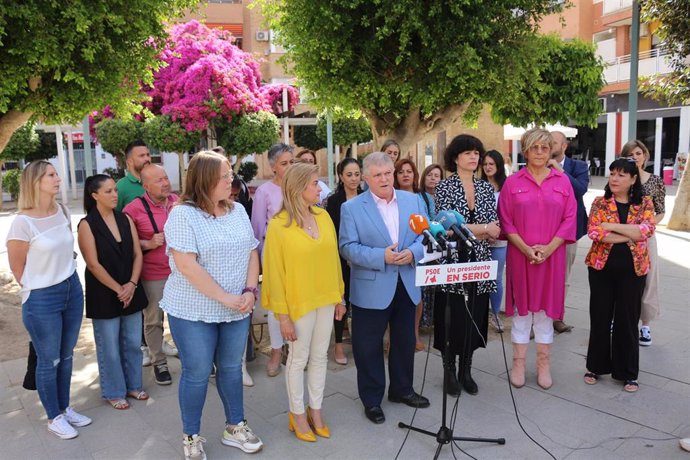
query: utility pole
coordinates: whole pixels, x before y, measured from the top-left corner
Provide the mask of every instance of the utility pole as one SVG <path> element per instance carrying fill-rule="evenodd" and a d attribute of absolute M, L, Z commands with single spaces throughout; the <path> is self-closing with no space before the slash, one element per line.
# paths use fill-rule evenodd
<path fill-rule="evenodd" d="M 628 140 L 635 140 L 637 137 L 637 118 L 638 96 L 638 75 L 639 53 L 639 39 L 640 17 L 640 7 L 639 0 L 633 0 L 632 5 L 631 47 L 630 74 L 629 104 L 628 129 Z"/>

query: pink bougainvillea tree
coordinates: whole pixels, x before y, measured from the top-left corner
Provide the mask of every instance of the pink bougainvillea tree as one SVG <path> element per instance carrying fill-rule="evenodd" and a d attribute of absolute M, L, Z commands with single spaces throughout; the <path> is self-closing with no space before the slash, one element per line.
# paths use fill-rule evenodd
<path fill-rule="evenodd" d="M 262 96 L 259 66 L 254 58 L 234 45 L 230 34 L 224 31 L 209 28 L 195 21 L 172 26 L 167 45 L 159 57 L 165 64 L 154 74 L 153 85 L 145 90 L 151 98 L 150 108 L 153 113 L 168 115 L 189 131 L 205 130 L 215 119 L 222 118 L 230 122 L 236 116 L 269 108 Z"/>
<path fill-rule="evenodd" d="M 282 84 L 268 84 L 261 86 L 260 90 L 263 99 L 268 106 L 270 111 L 277 116 L 283 115 L 286 112 L 291 112 L 300 101 L 299 91 L 293 86 L 280 83 Z M 288 100 L 288 110 L 283 110 L 283 90 L 287 88 Z"/>

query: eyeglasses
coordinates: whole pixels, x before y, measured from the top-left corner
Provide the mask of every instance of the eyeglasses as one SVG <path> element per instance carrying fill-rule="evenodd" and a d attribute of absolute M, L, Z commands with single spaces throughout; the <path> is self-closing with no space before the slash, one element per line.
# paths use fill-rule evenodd
<path fill-rule="evenodd" d="M 551 151 L 551 147 L 548 145 L 539 144 L 535 144 L 531 146 L 530 146 L 528 150 L 530 151 L 537 152 L 547 152 L 547 153 Z"/>
<path fill-rule="evenodd" d="M 232 181 L 234 176 L 232 171 L 229 171 L 225 174 L 221 175 L 221 179 L 224 180 L 228 181 Z"/>

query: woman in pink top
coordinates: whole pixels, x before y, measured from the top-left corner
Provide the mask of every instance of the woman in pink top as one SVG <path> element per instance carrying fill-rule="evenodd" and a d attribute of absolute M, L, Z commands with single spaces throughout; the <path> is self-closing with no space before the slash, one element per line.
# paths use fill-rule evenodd
<path fill-rule="evenodd" d="M 527 166 L 506 179 L 499 198 L 498 211 L 503 234 L 509 242 L 506 265 L 506 316 L 513 316 L 511 335 L 513 346 L 513 366 L 510 377 L 512 385 L 519 388 L 525 384 L 525 357 L 533 326 L 537 351 L 537 382 L 542 388 L 547 389 L 552 385 L 550 370 L 550 346 L 553 341 L 553 320 L 562 320 L 564 312 L 565 288 L 565 243 L 574 243 L 576 234 L 576 203 L 570 181 L 565 174 L 547 167 L 552 141 L 550 133 L 544 129 L 536 128 L 526 132 L 520 140 Z"/>
<path fill-rule="evenodd" d="M 259 254 L 262 259 L 264 242 L 269 220 L 282 208 L 282 192 L 281 188 L 284 175 L 290 166 L 294 163 L 292 146 L 285 144 L 279 143 L 272 146 L 268 151 L 268 161 L 274 173 L 274 178 L 258 187 L 255 192 L 251 216 L 251 224 L 256 238 L 259 242 Z M 280 324 L 273 314 L 269 314 L 267 318 L 272 350 L 271 358 L 267 364 L 267 373 L 271 378 L 279 374 L 282 355 L 283 340 L 280 329 Z"/>

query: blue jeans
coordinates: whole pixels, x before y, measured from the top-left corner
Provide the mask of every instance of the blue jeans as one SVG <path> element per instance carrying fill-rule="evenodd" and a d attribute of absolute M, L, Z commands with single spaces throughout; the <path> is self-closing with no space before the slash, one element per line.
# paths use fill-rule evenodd
<path fill-rule="evenodd" d="M 507 246 L 502 247 L 492 247 L 490 248 L 492 259 L 498 261 L 497 280 L 496 278 L 497 286 L 497 291 L 493 293 L 490 293 L 490 302 L 492 311 L 497 314 L 500 311 L 503 298 L 503 275 L 505 266 L 507 250 Z"/>
<path fill-rule="evenodd" d="M 102 398 L 108 400 L 124 398 L 128 392 L 137 392 L 143 390 L 142 375 L 142 358 L 141 344 L 142 316 L 140 312 L 111 319 L 92 319 L 96 347 Z"/>
<path fill-rule="evenodd" d="M 225 423 L 235 425 L 244 420 L 242 373 L 241 364 L 247 340 L 250 317 L 237 321 L 217 323 L 208 323 L 181 319 L 169 314 L 168 319 L 172 336 L 178 348 L 182 369 L 179 386 L 179 401 L 184 433 L 188 435 L 199 434 L 202 411 L 206 397 L 210 372 L 215 361 L 216 367 L 216 378 L 217 390 L 223 404 L 226 419 Z"/>
<path fill-rule="evenodd" d="M 73 349 L 77 342 L 83 314 L 83 291 L 76 270 L 71 276 L 62 282 L 49 287 L 31 290 L 30 294 L 22 309 L 23 322 L 30 336 L 37 354 L 36 384 L 39 397 L 46 411 L 48 419 L 52 420 L 69 406 L 70 387 L 73 363 Z"/>

